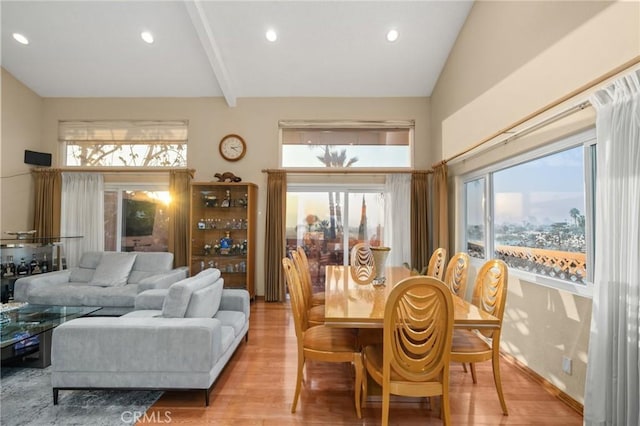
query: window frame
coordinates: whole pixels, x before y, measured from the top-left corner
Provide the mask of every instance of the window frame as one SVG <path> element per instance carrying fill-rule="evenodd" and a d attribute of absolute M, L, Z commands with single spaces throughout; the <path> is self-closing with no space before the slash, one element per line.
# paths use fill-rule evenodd
<path fill-rule="evenodd" d="M 155 183 L 143 183 L 121 182 L 104 183 L 103 196 L 108 192 L 116 192 L 117 196 L 116 227 L 116 236 L 117 234 L 115 252 L 122 252 L 122 242 L 123 238 L 122 231 L 122 223 L 123 191 L 138 191 L 161 192 L 169 192 L 169 184 Z M 105 246 L 107 242 L 105 237 Z"/>
<path fill-rule="evenodd" d="M 348 223 L 348 218 L 349 204 L 348 195 L 352 193 L 384 193 L 384 183 L 371 183 L 365 184 L 361 183 L 357 184 L 353 183 L 332 183 L 327 182 L 323 183 L 292 183 L 287 185 L 286 192 L 310 193 L 314 192 L 321 193 L 332 190 L 345 193 L 347 195 L 344 200 L 343 211 L 347 212 L 347 216 L 342 218 Z M 349 237 L 342 241 L 343 247 L 343 265 L 346 266 L 349 264 Z"/>
<path fill-rule="evenodd" d="M 381 121 L 364 121 L 350 120 L 342 121 L 320 120 L 281 120 L 279 123 L 278 134 L 279 143 L 278 154 L 278 166 L 289 171 L 310 171 L 325 172 L 328 170 L 337 170 L 344 171 L 355 170 L 366 171 L 370 170 L 376 173 L 383 173 L 390 170 L 394 170 L 403 169 L 410 170 L 414 167 L 415 161 L 415 120 Z M 294 166 L 283 166 L 284 131 L 289 130 L 324 130 L 328 131 L 335 130 L 343 130 L 347 129 L 355 132 L 359 131 L 374 130 L 397 129 L 400 128 L 408 130 L 408 149 L 409 163 L 407 166 L 395 167 L 390 166 L 374 167 L 368 167 L 328 168 L 320 165 L 316 167 Z"/>
<path fill-rule="evenodd" d="M 514 268 L 509 268 L 510 275 L 529 282 L 552 288 L 562 290 L 581 296 L 591 298 L 593 294 L 593 281 L 595 234 L 593 226 L 595 222 L 594 216 L 595 182 L 595 148 L 597 144 L 596 131 L 593 127 L 571 135 L 562 137 L 554 140 L 543 146 L 526 151 L 496 162 L 471 172 L 460 175 L 457 179 L 457 186 L 460 188 L 457 199 L 461 214 L 459 213 L 457 242 L 462 251 L 467 252 L 466 213 L 466 184 L 481 178 L 485 179 L 484 197 L 485 259 L 471 257 L 471 264 L 478 268 L 492 256 L 495 250 L 494 221 L 493 174 L 502 170 L 519 165 L 572 148 L 583 146 L 584 152 L 585 222 L 586 257 L 587 267 L 587 278 L 584 284 L 572 283 L 568 281 Z"/>
<path fill-rule="evenodd" d="M 75 168 L 115 169 L 120 168 L 163 170 L 179 167 L 186 167 L 188 162 L 188 120 L 59 120 L 58 125 L 59 156 L 64 167 Z M 103 145 L 116 146 L 133 148 L 140 147 L 147 150 L 165 146 L 176 145 L 176 149 L 184 151 L 177 157 L 183 161 L 179 164 L 151 164 L 144 165 L 128 164 L 137 161 L 129 155 L 123 164 L 70 164 L 69 159 L 71 146 L 94 148 Z M 157 161 L 158 152 L 152 157 Z"/>

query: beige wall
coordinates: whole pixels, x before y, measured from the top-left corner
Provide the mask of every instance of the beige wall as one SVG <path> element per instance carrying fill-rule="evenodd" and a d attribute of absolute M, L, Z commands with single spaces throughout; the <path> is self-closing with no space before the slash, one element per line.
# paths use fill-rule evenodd
<path fill-rule="evenodd" d="M 0 232 L 33 229 L 33 183 L 29 172 L 30 166 L 24 164 L 24 150 L 47 151 L 41 136 L 41 131 L 43 108 L 43 102 L 41 98 L 17 80 L 8 72 L 2 69 L 1 81 L 1 111 L 0 182 Z"/>
<path fill-rule="evenodd" d="M 481 1 L 475 3 L 442 73 L 431 98 L 432 154 L 438 159 L 447 158 L 455 154 L 640 55 L 640 2 L 489 2 Z M 529 282 L 511 273 L 501 348 L 583 404 L 591 305 L 590 299 Z M 455 201 L 460 189 L 458 176 L 514 154 L 547 143 L 560 135 L 572 133 L 594 124 L 593 110 L 589 110 L 533 134 L 464 161 L 450 164 L 453 205 L 451 219 L 455 229 L 451 236 L 457 250 L 461 249 L 459 241 L 461 231 Z M 573 372 L 570 376 L 561 371 L 563 355 L 573 359 Z"/>
<path fill-rule="evenodd" d="M 428 167 L 431 161 L 428 147 L 430 130 L 428 126 L 429 100 L 425 98 L 390 98 L 368 99 L 338 98 L 239 98 L 237 107 L 229 108 L 222 98 L 106 99 L 58 99 L 50 98 L 44 99 L 43 135 L 45 143 L 49 150 L 55 152 L 53 164 L 59 164 L 57 133 L 58 120 L 81 119 L 189 119 L 188 166 L 196 170 L 195 181 L 212 181 L 216 172 L 230 171 L 239 176 L 245 181 L 259 184 L 259 195 L 257 277 L 264 276 L 264 212 L 266 201 L 266 175 L 260 171 L 266 168 L 278 168 L 279 162 L 278 119 L 346 119 L 379 120 L 410 119 L 415 120 L 415 155 L 418 159 L 416 167 Z M 218 152 L 218 142 L 227 133 L 236 133 L 242 136 L 247 144 L 247 155 L 240 161 L 234 164 L 222 160 Z M 264 295 L 264 282 L 258 278 L 256 289 L 258 295 Z"/>

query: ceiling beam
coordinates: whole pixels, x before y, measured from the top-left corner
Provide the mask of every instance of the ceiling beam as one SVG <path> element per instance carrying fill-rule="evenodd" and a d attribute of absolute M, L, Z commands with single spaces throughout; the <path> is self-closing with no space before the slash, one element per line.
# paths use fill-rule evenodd
<path fill-rule="evenodd" d="M 227 69 L 222 59 L 219 49 L 200 0 L 184 0 L 184 2 L 194 27 L 207 56 L 215 77 L 229 107 L 236 107 L 236 96 L 232 87 Z"/>

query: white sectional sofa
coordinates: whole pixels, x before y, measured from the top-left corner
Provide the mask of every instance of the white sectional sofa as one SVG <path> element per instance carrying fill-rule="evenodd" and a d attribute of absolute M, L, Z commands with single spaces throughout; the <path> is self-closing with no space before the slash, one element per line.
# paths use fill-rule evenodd
<path fill-rule="evenodd" d="M 218 269 L 207 269 L 197 275 L 174 284 L 169 289 L 144 292 L 138 296 L 149 309 L 134 311 L 117 318 L 101 317 L 74 319 L 54 329 L 52 339 L 52 381 L 54 404 L 58 403 L 58 391 L 68 389 L 114 389 L 205 390 L 205 403 L 209 406 L 209 390 L 242 340 L 248 338 L 250 307 L 249 292 L 239 289 L 223 289 L 223 280 Z"/>
<path fill-rule="evenodd" d="M 14 299 L 32 304 L 70 306 L 98 306 L 103 308 L 94 315 L 105 316 L 118 316 L 134 310 L 135 300 L 137 294 L 149 289 L 165 289 L 174 283 L 187 277 L 188 271 L 187 267 L 173 268 L 173 254 L 166 252 L 86 252 L 82 256 L 78 267 L 60 271 L 20 278 L 15 282 Z"/>

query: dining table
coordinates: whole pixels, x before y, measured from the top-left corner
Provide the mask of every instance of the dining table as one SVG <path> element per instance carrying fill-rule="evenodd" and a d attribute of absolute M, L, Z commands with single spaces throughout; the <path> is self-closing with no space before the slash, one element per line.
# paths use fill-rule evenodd
<path fill-rule="evenodd" d="M 356 328 L 383 328 L 383 320 L 386 301 L 393 287 L 404 279 L 412 276 L 412 272 L 407 268 L 402 266 L 390 266 L 385 268 L 385 284 L 363 283 L 356 274 L 352 273 L 351 266 L 330 265 L 326 267 L 325 284 L 325 326 Z M 454 328 L 477 329 L 495 329 L 500 328 L 500 322 L 498 318 L 487 313 L 471 303 L 460 297 L 453 295 L 454 315 Z"/>

